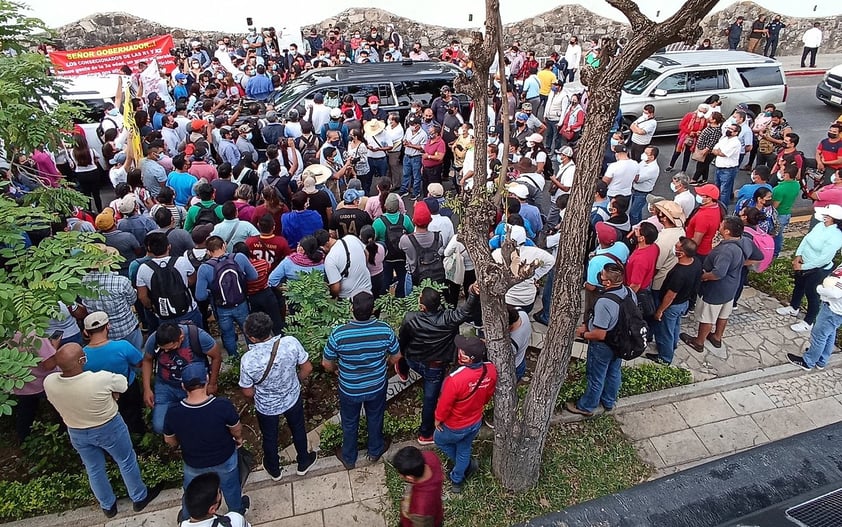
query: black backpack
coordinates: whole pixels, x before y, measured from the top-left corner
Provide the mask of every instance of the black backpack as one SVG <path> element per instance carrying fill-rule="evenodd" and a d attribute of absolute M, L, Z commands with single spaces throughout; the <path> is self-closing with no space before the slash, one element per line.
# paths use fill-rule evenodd
<path fill-rule="evenodd" d="M 186 257 L 196 271 L 200 267 L 202 263 L 206 262 L 209 258 L 207 251 L 201 259 L 196 256 L 193 249 L 189 249 L 186 253 Z"/>
<path fill-rule="evenodd" d="M 199 207 L 199 211 L 196 218 L 195 226 L 207 224 L 215 225 L 221 222 L 215 211 L 219 206 L 217 203 L 210 206 L 206 206 L 201 203 L 199 203 L 194 206 Z"/>
<path fill-rule="evenodd" d="M 438 232 L 434 232 L 434 239 L 429 247 L 422 247 L 413 233 L 408 236 L 416 252 L 416 261 L 415 270 L 412 274 L 412 279 L 413 285 L 419 285 L 423 280 L 428 278 L 435 282 L 443 283 L 445 279 L 445 271 L 442 257 L 439 251 L 442 246 L 441 234 Z"/>
<path fill-rule="evenodd" d="M 385 260 L 391 261 L 400 260 L 406 260 L 405 252 L 399 248 L 399 243 L 403 235 L 407 233 L 404 223 L 404 215 L 400 213 L 396 223 L 391 224 L 385 215 L 380 215 L 381 221 L 386 225 L 386 253 Z"/>
<path fill-rule="evenodd" d="M 607 331 L 604 341 L 619 359 L 631 360 L 642 355 L 645 349 L 648 335 L 648 327 L 632 294 L 631 290 L 627 290 L 626 296 L 622 298 L 611 292 L 605 293 L 601 296 L 616 303 L 619 308 L 619 315 L 617 323 L 612 329 Z"/>
<path fill-rule="evenodd" d="M 153 271 L 148 289 L 153 311 L 159 319 L 171 319 L 179 317 L 190 311 L 193 303 L 193 298 L 179 271 L 174 267 L 178 257 L 172 255 L 164 267 L 150 261 L 144 263 Z"/>
<path fill-rule="evenodd" d="M 304 167 L 319 163 L 318 151 L 321 145 L 318 137 L 314 134 L 312 134 L 309 140 L 303 137 L 304 136 L 298 138 L 296 145 L 302 156 Z"/>

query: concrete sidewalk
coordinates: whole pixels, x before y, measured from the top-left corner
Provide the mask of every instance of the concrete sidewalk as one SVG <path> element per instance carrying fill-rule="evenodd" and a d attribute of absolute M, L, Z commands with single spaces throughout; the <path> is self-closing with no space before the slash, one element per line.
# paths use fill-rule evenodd
<path fill-rule="evenodd" d="M 626 435 L 634 441 L 641 458 L 655 469 L 653 479 L 676 472 L 746 449 L 830 424 L 842 420 L 842 369 L 837 361 L 824 371 L 806 373 L 792 377 L 687 399 L 643 409 L 624 411 L 622 405 L 618 405 L 616 417 Z"/>
<path fill-rule="evenodd" d="M 800 68 L 801 55 L 795 55 L 779 56 L 775 58 L 782 64 L 787 75 L 793 76 L 806 75 L 822 75 L 828 70 L 837 65 L 842 64 L 842 53 L 836 53 L 822 54 L 820 48 L 816 61 L 816 68 Z"/>

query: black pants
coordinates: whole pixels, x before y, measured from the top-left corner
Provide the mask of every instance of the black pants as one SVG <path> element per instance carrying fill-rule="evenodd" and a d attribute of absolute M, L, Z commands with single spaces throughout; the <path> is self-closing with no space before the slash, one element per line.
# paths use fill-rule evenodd
<path fill-rule="evenodd" d="M 140 378 L 136 377 L 133 383 L 129 385 L 127 390 L 119 398 L 117 402 L 119 412 L 126 424 L 130 433 L 135 434 L 142 435 L 146 432 L 147 428 L 143 418 L 143 411 L 144 405 Z"/>
<path fill-rule="evenodd" d="M 810 67 L 813 68 L 815 67 L 816 57 L 818 49 L 817 47 L 813 48 L 808 47 L 804 47 L 800 63 L 801 67 L 805 67 L 805 61 L 809 54 L 810 57 Z"/>
<path fill-rule="evenodd" d="M 641 145 L 630 141 L 629 157 L 636 161 L 640 162 L 641 155 L 649 145 Z"/>
<path fill-rule="evenodd" d="M 45 392 L 28 395 L 20 395 L 14 396 L 18 404 L 14 407 L 15 423 L 15 430 L 18 441 L 21 443 L 30 435 L 32 425 L 35 419 L 40 401 L 46 399 Z"/>
<path fill-rule="evenodd" d="M 806 296 L 808 305 L 804 320 L 808 324 L 812 325 L 815 321 L 821 305 L 820 295 L 816 290 L 817 286 L 829 275 L 832 269 L 827 270 L 819 268 L 805 271 L 795 271 L 794 287 L 790 304 L 795 309 L 799 309 L 804 296 Z"/>
<path fill-rule="evenodd" d="M 710 165 L 714 158 L 713 154 L 708 154 L 703 162 L 696 161 L 696 169 L 695 173 L 693 177 L 693 181 L 698 182 L 707 182 L 709 178 Z"/>
<path fill-rule="evenodd" d="M 778 37 L 768 37 L 764 49 L 764 55 L 771 58 L 775 57 L 777 51 L 778 41 Z"/>
<path fill-rule="evenodd" d="M 454 159 L 452 150 L 450 148 L 446 148 L 442 163 L 439 167 L 439 180 L 436 182 L 441 182 L 442 177 L 449 178 Z M 427 188 L 427 182 L 425 182 L 422 190 L 422 194 L 426 196 Z M 423 179 L 423 174 L 426 169 L 422 167 L 422 177 Z"/>
<path fill-rule="evenodd" d="M 748 162 L 744 166 L 748 167 L 752 167 L 756 158 L 758 151 L 759 146 L 759 142 L 757 136 L 754 136 L 753 141 L 752 149 L 750 152 Z"/>
<path fill-rule="evenodd" d="M 670 167 L 674 167 L 679 157 L 683 155 L 682 159 L 682 163 L 681 170 L 686 172 L 690 160 L 691 154 L 690 148 L 685 145 L 683 152 L 680 152 L 676 149 L 673 154 L 669 164 Z"/>
<path fill-rule="evenodd" d="M 100 194 L 100 177 L 99 170 L 92 170 L 94 171 L 80 172 L 76 172 L 76 176 L 78 183 L 79 191 L 87 196 L 92 197 L 94 204 L 94 210 L 97 212 L 101 212 L 102 208 L 102 202 Z"/>
<path fill-rule="evenodd" d="M 422 195 L 426 194 L 429 183 L 441 183 L 444 164 L 440 164 L 432 167 L 422 167 Z"/>
<path fill-rule="evenodd" d="M 269 287 L 248 296 L 250 312 L 263 312 L 271 317 L 273 324 L 273 333 L 278 336 L 283 332 L 284 323 L 276 295 Z"/>

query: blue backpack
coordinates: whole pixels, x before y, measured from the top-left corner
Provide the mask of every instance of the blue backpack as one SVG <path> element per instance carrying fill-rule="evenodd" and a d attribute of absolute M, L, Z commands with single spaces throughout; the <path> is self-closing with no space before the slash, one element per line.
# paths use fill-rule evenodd
<path fill-rule="evenodd" d="M 246 295 L 245 276 L 235 259 L 235 254 L 228 254 L 218 258 L 209 259 L 207 263 L 213 267 L 214 273 L 212 282 L 210 287 L 216 306 L 226 308 L 236 307 L 246 301 Z"/>

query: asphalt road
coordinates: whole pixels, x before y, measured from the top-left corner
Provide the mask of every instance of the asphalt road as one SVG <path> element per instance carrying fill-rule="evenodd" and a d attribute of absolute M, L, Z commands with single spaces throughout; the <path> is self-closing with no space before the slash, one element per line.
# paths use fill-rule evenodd
<path fill-rule="evenodd" d="M 842 112 L 827 106 L 816 99 L 815 94 L 816 85 L 821 81 L 821 75 L 810 75 L 808 76 L 791 76 L 787 78 L 788 96 L 784 116 L 793 129 L 800 137 L 799 149 L 809 157 L 814 157 L 816 147 L 822 138 L 826 137 L 827 128 Z M 673 172 L 669 173 L 663 170 L 668 164 L 675 147 L 675 136 L 670 137 L 657 137 L 652 143 L 661 150 L 658 161 L 662 171 L 653 193 L 665 197 L 674 196 L 669 187 Z M 810 214 L 811 202 L 799 197 L 793 209 L 794 214 Z M 749 181 L 749 172 L 740 171 L 734 186 L 735 190 Z M 688 169 L 690 173 L 694 172 L 695 162 L 691 160 Z M 713 180 L 714 167 L 711 167 L 711 183 Z M 678 163 L 680 169 L 680 157 Z"/>

